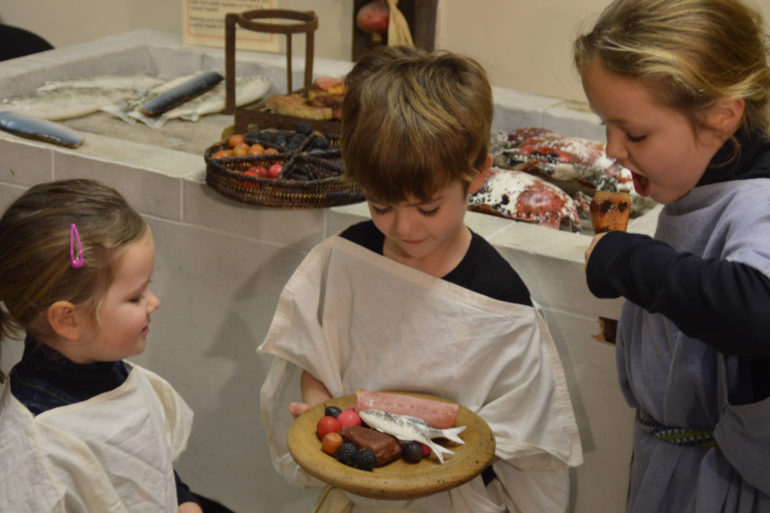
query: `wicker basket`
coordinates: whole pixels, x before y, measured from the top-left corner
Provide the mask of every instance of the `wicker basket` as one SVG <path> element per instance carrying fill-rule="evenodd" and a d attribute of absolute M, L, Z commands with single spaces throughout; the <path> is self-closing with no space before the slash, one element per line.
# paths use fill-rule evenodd
<path fill-rule="evenodd" d="M 337 148 L 332 146 L 326 150 L 309 150 L 317 133 L 312 133 L 296 150 L 289 150 L 284 147 L 275 146 L 281 153 L 213 159 L 212 154 L 229 147 L 226 142 L 217 143 L 205 150 L 204 157 L 207 164 L 206 183 L 219 193 L 242 202 L 263 206 L 298 209 L 305 208 L 320 208 L 363 201 L 364 197 L 359 187 L 342 179 L 342 162 Z M 254 177 L 242 173 L 253 166 L 264 166 L 268 168 L 277 162 L 284 167 L 277 178 Z M 252 145 L 256 138 L 247 136 L 246 140 Z M 269 143 L 259 143 L 271 147 Z M 336 140 L 332 138 L 333 146 Z"/>

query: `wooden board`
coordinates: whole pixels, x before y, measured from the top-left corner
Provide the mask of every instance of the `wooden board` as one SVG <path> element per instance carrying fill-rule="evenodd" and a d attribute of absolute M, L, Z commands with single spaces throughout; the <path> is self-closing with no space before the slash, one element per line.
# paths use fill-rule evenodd
<path fill-rule="evenodd" d="M 323 415 L 325 406 L 337 406 L 343 410 L 355 406 L 355 394 L 330 400 L 309 410 L 296 418 L 288 433 L 288 448 L 295 461 L 310 474 L 327 483 L 357 495 L 373 498 L 394 500 L 418 498 L 455 487 L 472 479 L 491 463 L 495 450 L 495 442 L 493 433 L 485 421 L 467 408 L 460 406 L 455 426 L 468 426 L 459 436 L 465 441 L 465 445 L 456 445 L 448 441 L 445 446 L 455 451 L 455 455 L 445 455 L 445 461 L 442 465 L 434 455 L 413 464 L 400 459 L 371 471 L 365 471 L 342 464 L 321 449 L 321 443 L 316 434 L 316 424 Z M 404 393 L 410 395 L 438 400 L 444 400 L 433 396 Z"/>

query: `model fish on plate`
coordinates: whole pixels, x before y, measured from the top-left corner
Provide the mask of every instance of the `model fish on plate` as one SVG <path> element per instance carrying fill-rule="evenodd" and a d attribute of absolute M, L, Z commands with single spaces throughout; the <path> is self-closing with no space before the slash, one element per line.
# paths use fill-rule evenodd
<path fill-rule="evenodd" d="M 581 226 L 577 203 L 562 189 L 546 181 L 528 173 L 521 171 L 491 168 L 488 176 L 481 189 L 469 197 L 469 210 L 490 214 L 558 229 L 564 220 L 568 223 L 571 231 L 577 232 L 581 231 Z"/>
<path fill-rule="evenodd" d="M 465 426 L 443 429 L 433 428 L 420 418 L 403 415 L 399 415 L 379 410 L 370 409 L 359 412 L 360 419 L 372 428 L 395 437 L 401 441 L 416 441 L 424 444 L 430 448 L 443 465 L 443 454 L 455 454 L 452 451 L 432 441 L 437 438 L 445 438 L 460 445 L 465 443 L 458 435 L 465 430 Z"/>

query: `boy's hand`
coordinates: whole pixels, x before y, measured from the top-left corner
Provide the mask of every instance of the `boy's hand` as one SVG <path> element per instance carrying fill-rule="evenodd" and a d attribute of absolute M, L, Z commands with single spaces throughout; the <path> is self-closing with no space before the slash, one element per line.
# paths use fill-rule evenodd
<path fill-rule="evenodd" d="M 201 507 L 197 503 L 193 502 L 185 502 L 180 504 L 178 508 L 179 513 L 203 513 Z"/>
<path fill-rule="evenodd" d="M 591 254 L 593 250 L 598 242 L 607 232 L 602 232 L 604 233 L 599 233 L 594 236 L 590 244 L 585 252 L 585 264 L 587 265 Z"/>
<path fill-rule="evenodd" d="M 292 402 L 289 406 L 289 411 L 293 417 L 297 417 L 309 409 L 309 404 L 302 402 Z"/>

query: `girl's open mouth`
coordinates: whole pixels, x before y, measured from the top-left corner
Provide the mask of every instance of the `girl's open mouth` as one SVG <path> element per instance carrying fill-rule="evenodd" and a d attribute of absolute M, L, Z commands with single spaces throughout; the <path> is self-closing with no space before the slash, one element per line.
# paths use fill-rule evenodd
<path fill-rule="evenodd" d="M 637 192 L 638 193 L 643 196 L 649 196 L 649 182 L 648 178 L 633 172 L 632 171 L 632 175 L 634 187 Z"/>

